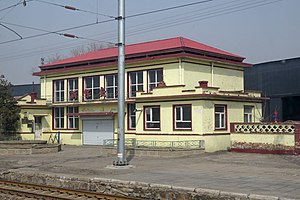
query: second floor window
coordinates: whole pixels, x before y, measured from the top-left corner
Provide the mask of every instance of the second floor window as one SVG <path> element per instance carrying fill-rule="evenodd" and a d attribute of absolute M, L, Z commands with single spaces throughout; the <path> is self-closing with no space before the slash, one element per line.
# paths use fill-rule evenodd
<path fill-rule="evenodd" d="M 106 98 L 113 99 L 117 98 L 118 94 L 117 88 L 118 86 L 118 76 L 116 75 L 107 75 L 106 78 Z"/>
<path fill-rule="evenodd" d="M 78 129 L 78 107 L 68 107 L 68 128 L 71 129 Z"/>
<path fill-rule="evenodd" d="M 57 108 L 53 108 L 53 112 L 54 120 L 53 119 L 54 124 L 54 128 L 56 129 L 60 129 L 64 128 L 64 107 L 55 107 Z"/>
<path fill-rule="evenodd" d="M 136 97 L 136 92 L 139 91 L 143 91 L 143 71 L 139 71 L 137 72 L 130 72 L 129 75 L 129 97 Z"/>
<path fill-rule="evenodd" d="M 96 100 L 100 98 L 100 76 L 95 76 L 91 77 L 85 77 L 84 82 L 85 86 L 84 90 L 84 94 L 85 100 Z"/>
<path fill-rule="evenodd" d="M 225 129 L 227 128 L 226 123 L 227 119 L 226 118 L 226 105 L 215 105 L 215 129 Z"/>
<path fill-rule="evenodd" d="M 156 69 L 154 70 L 149 70 L 148 73 L 148 92 L 152 91 L 153 88 L 158 86 L 161 81 L 163 81 L 163 70 L 161 69 Z"/>
<path fill-rule="evenodd" d="M 69 79 L 68 82 L 68 100 L 71 101 L 77 101 L 78 99 L 78 79 Z"/>
<path fill-rule="evenodd" d="M 252 122 L 252 118 L 253 114 L 252 116 L 253 108 L 252 106 L 244 106 L 244 122 L 247 123 L 251 123 Z"/>
<path fill-rule="evenodd" d="M 59 102 L 64 101 L 64 80 L 57 80 L 55 81 L 54 82 L 54 100 L 55 102 Z"/>
<path fill-rule="evenodd" d="M 153 129 L 155 130 L 160 129 L 160 107 L 158 106 L 152 106 L 150 107 L 144 107 L 145 114 L 144 119 L 145 117 L 145 129 Z"/>

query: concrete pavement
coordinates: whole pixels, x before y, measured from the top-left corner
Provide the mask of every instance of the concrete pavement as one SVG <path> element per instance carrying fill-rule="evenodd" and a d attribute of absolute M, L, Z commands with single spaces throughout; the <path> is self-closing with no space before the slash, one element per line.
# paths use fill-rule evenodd
<path fill-rule="evenodd" d="M 21 172 L 26 171 L 49 174 L 64 175 L 69 175 L 79 177 L 102 178 L 106 178 L 162 184 L 185 187 L 195 187 L 239 193 L 266 195 L 298 199 L 300 199 L 300 157 L 295 156 L 275 155 L 247 154 L 225 152 L 213 153 L 206 153 L 195 156 L 180 158 L 139 158 L 135 157 L 129 162 L 135 168 L 123 169 L 117 169 L 106 168 L 111 165 L 115 157 L 109 157 L 101 155 L 101 148 L 97 146 L 63 146 L 63 152 L 55 153 L 33 155 L 1 156 L 0 169 L 1 172 L 13 169 Z"/>

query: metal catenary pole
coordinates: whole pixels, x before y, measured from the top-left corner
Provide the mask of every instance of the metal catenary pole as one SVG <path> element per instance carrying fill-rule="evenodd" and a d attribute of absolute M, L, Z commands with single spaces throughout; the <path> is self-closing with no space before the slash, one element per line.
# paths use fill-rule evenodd
<path fill-rule="evenodd" d="M 125 115 L 125 0 L 118 0 L 118 8 L 119 12 L 118 17 L 118 137 L 117 158 L 113 164 L 117 166 L 121 166 L 128 165 L 128 163 L 125 156 L 126 156 L 125 151 L 125 138 L 124 131 L 125 125 L 124 121 Z"/>

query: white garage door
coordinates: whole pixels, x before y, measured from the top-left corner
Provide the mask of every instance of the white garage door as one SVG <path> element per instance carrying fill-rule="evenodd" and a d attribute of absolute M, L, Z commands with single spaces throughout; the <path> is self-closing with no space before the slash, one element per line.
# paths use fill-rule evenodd
<path fill-rule="evenodd" d="M 104 139 L 113 139 L 113 120 L 111 119 L 89 119 L 87 120 L 83 120 L 83 144 L 86 145 L 102 145 Z"/>

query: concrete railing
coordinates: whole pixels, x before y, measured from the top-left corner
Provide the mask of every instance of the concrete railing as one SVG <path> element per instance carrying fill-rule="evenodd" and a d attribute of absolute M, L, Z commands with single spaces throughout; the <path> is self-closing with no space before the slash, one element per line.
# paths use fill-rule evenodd
<path fill-rule="evenodd" d="M 126 139 L 125 142 L 125 146 L 133 148 L 151 148 L 153 149 L 158 148 L 177 149 L 204 149 L 205 147 L 205 141 L 203 140 L 197 140 L 177 141 L 169 141 L 149 140 L 142 140 L 130 139 Z M 117 140 L 115 139 L 106 139 L 108 140 L 104 140 L 104 146 L 116 146 L 117 144 Z"/>
<path fill-rule="evenodd" d="M 275 123 L 270 122 L 270 123 L 230 123 L 231 137 L 231 151 L 242 152 L 266 153 L 281 154 L 300 154 L 300 122 Z"/>

